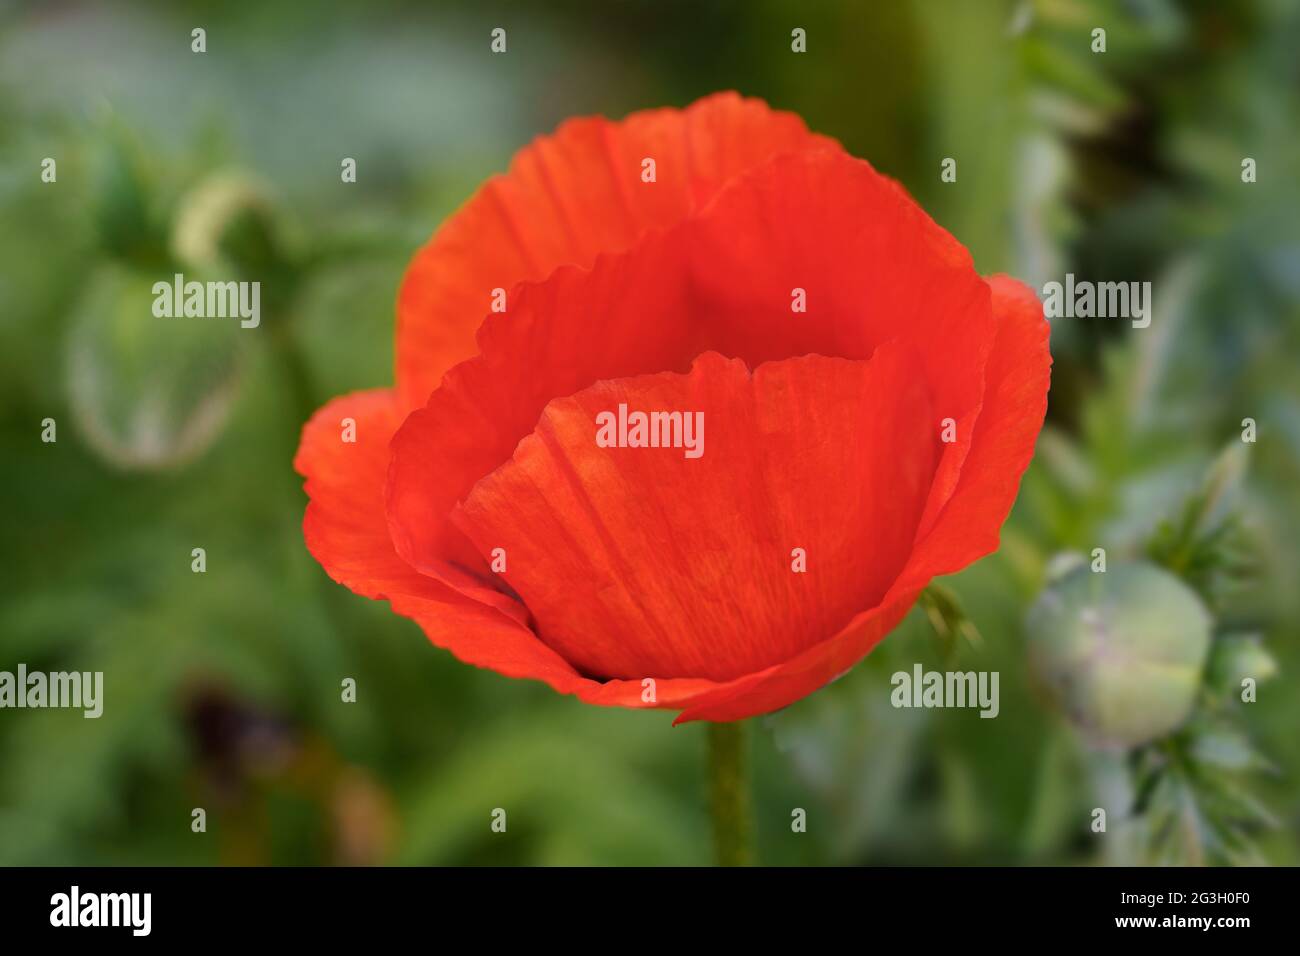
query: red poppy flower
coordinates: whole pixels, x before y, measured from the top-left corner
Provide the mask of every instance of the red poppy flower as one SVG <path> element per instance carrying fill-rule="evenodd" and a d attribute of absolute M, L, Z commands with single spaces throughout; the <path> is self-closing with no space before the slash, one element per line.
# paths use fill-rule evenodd
<path fill-rule="evenodd" d="M 308 547 L 332 578 L 418 622 L 431 640 L 467 663 L 533 679 L 597 704 L 681 709 L 678 720 L 733 720 L 777 709 L 817 689 L 855 664 L 898 623 L 933 576 L 954 572 L 994 549 L 1045 414 L 1050 362 L 1041 305 L 1028 287 L 1006 277 L 980 278 L 967 252 L 893 182 L 786 113 L 725 93 L 686 108 L 638 113 L 621 122 L 575 119 L 520 151 L 507 174 L 491 179 L 415 256 L 399 294 L 395 388 L 357 393 L 331 401 L 307 423 L 296 462 L 311 500 L 304 521 Z M 596 438 L 601 414 L 622 411 L 702 413 L 701 455 L 663 447 L 610 447 Z M 342 419 L 355 420 L 355 442 L 343 441 Z"/>

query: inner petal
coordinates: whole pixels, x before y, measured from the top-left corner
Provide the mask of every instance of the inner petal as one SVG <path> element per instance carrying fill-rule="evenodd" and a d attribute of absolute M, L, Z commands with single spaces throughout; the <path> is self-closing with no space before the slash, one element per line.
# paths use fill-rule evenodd
<path fill-rule="evenodd" d="M 706 352 L 687 374 L 664 373 L 605 381 L 548 405 L 532 434 L 520 442 L 512 459 L 479 481 L 451 519 L 485 556 L 502 547 L 507 559 L 503 576 L 531 610 L 540 637 L 582 672 L 598 678 L 693 677 L 726 680 L 768 667 L 833 634 L 852 616 L 878 603 L 907 559 L 940 454 L 940 427 L 916 352 L 890 342 L 867 361 L 809 356 L 762 364 L 752 373 L 743 361 Z M 656 435 L 660 447 L 637 447 L 635 413 L 682 413 Z M 602 447 L 597 438 L 604 412 L 616 420 L 615 447 Z"/>

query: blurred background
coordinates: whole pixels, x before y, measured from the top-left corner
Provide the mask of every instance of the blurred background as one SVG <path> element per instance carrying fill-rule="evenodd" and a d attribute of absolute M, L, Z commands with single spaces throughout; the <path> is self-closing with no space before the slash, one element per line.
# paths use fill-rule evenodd
<path fill-rule="evenodd" d="M 106 708 L 98 721 L 71 710 L 0 710 L 0 864 L 214 864 L 709 863 L 702 724 L 670 729 L 671 713 L 605 710 L 463 665 L 430 646 L 415 625 L 331 583 L 303 547 L 301 480 L 290 467 L 302 422 L 327 398 L 391 383 L 395 289 L 414 248 L 520 146 L 572 114 L 620 115 L 732 88 L 792 111 L 898 180 L 972 251 L 980 272 L 1008 271 L 1036 287 L 1065 278 L 1153 282 L 1155 317 L 1148 330 L 1105 318 L 1056 320 L 1050 417 L 999 552 L 933 589 L 897 632 L 849 676 L 778 714 L 751 721 L 759 859 L 767 863 L 1052 864 L 1300 862 L 1300 652 L 1300 506 L 1300 6 L 1289 0 L 1085 0 L 858 2 L 275 3 L 0 3 L 0 669 L 104 671 Z M 231 270 L 263 280 L 262 330 L 202 322 L 163 338 L 137 306 L 158 276 Z M 1001 714 L 891 708 L 889 676 L 918 662 L 926 668 L 1000 671 Z M 1148 683 L 1096 668 L 1071 650 L 1099 613 L 1137 643 L 1123 652 Z M 1208 658 L 1180 623 L 1207 619 Z M 508 54 L 489 53 L 489 32 L 507 28 Z M 340 183 L 340 158 L 357 159 L 358 183 Z M 489 832 L 494 807 L 509 810 L 508 833 Z M 957 182 L 940 181 L 942 158 L 958 159 Z M 791 53 L 792 28 L 807 30 L 807 53 Z M 190 52 L 193 28 L 206 29 L 207 54 Z M 357 680 L 356 703 L 340 702 L 342 678 Z M 1151 661 L 1143 661 L 1145 634 L 1163 629 Z M 807 810 L 807 833 L 791 833 L 793 809 Z M 194 807 L 207 810 L 207 833 L 191 832 Z M 44 418 L 56 420 L 57 443 L 41 442 Z M 44 158 L 57 160 L 57 182 L 41 181 Z M 1106 833 L 1093 832 L 1095 807 L 1108 809 Z M 1255 159 L 1257 182 L 1242 182 L 1243 159 Z M 191 572 L 196 547 L 206 549 L 206 573 Z M 1107 574 L 1088 570 L 1104 546 Z"/>

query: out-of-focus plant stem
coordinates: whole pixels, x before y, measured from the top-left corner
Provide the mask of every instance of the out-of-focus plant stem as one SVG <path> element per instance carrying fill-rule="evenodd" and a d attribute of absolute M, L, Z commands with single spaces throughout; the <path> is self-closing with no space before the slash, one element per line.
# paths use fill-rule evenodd
<path fill-rule="evenodd" d="M 753 864 L 753 843 L 750 798 L 746 760 L 747 726 L 742 722 L 709 723 L 708 740 L 709 758 L 709 801 L 713 827 L 716 863 L 722 866 L 744 866 Z"/>

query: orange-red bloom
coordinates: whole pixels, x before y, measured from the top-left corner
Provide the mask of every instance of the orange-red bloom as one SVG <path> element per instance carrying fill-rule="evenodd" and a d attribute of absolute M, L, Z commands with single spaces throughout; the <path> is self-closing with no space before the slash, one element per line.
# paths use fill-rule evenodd
<path fill-rule="evenodd" d="M 1027 286 L 1006 277 L 980 278 L 966 250 L 892 182 L 788 114 L 724 93 L 678 110 L 651 110 L 622 120 L 576 119 L 532 143 L 442 226 L 411 263 L 398 301 L 397 385 L 335 399 L 307 423 L 295 465 L 307 479 L 306 544 L 332 578 L 418 622 L 432 641 L 470 664 L 541 681 L 591 703 L 681 709 L 679 720 L 730 720 L 770 711 L 806 695 L 850 668 L 898 623 L 933 576 L 954 572 L 994 549 L 1045 414 L 1050 360 L 1041 305 Z M 601 447 L 596 417 L 623 404 L 629 409 L 703 412 L 708 452 L 694 459 L 672 448 Z M 356 442 L 341 441 L 343 418 L 356 421 Z M 505 290 L 505 312 L 490 313 L 495 289 Z M 654 182 L 642 179 L 645 158 L 655 159 Z M 800 289 L 807 311 L 791 309 Z"/>

